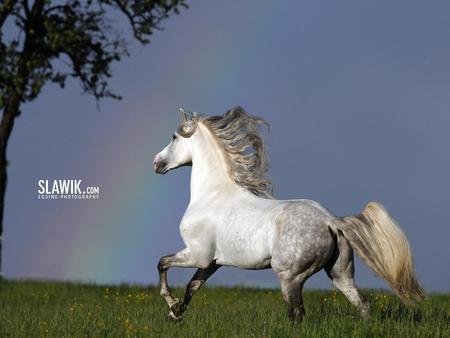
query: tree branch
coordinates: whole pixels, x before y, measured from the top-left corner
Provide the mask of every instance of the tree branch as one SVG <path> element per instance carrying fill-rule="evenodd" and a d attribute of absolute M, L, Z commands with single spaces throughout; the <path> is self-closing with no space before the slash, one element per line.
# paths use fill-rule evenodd
<path fill-rule="evenodd" d="M 126 5 L 123 4 L 121 0 L 114 0 L 114 1 L 121 11 L 125 14 L 128 19 L 132 29 L 134 37 L 139 41 L 139 42 L 144 43 L 145 41 L 140 35 L 136 28 L 136 23 L 135 18 L 127 8 Z"/>

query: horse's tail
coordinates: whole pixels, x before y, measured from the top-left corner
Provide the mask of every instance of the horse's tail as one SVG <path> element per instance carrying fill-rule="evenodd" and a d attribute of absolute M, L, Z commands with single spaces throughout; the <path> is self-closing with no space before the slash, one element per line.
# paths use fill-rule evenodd
<path fill-rule="evenodd" d="M 348 240 L 355 251 L 368 266 L 388 283 L 405 304 L 413 304 L 421 301 L 424 297 L 424 293 L 415 276 L 413 261 L 409 243 L 406 237 L 393 218 L 391 218 L 385 209 L 381 204 L 374 202 L 370 202 L 365 208 L 361 214 L 356 216 L 349 216 L 338 218 L 333 221 L 333 225 L 343 233 L 344 237 Z"/>

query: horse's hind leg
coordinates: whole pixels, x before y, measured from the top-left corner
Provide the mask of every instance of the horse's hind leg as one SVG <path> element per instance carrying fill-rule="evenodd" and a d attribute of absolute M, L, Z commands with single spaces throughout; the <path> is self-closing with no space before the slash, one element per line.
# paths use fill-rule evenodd
<path fill-rule="evenodd" d="M 278 275 L 280 279 L 282 295 L 284 300 L 288 303 L 288 313 L 289 319 L 296 321 L 301 322 L 305 313 L 302 296 L 303 285 L 306 280 L 312 273 L 304 272 L 293 276 L 288 272 L 279 272 Z"/>
<path fill-rule="evenodd" d="M 354 258 L 353 249 L 340 232 L 337 235 L 337 244 L 336 249 L 324 268 L 327 274 L 333 283 L 358 310 L 361 316 L 366 317 L 369 313 L 369 303 L 364 298 L 356 286 L 354 280 Z"/>

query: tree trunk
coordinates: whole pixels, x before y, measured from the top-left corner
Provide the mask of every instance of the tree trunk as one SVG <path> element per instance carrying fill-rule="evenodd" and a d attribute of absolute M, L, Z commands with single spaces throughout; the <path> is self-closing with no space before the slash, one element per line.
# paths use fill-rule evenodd
<path fill-rule="evenodd" d="M 2 273 L 1 265 L 2 261 L 2 246 L 3 232 L 4 210 L 4 204 L 6 192 L 7 180 L 7 168 L 8 164 L 7 157 L 7 146 L 14 124 L 15 118 L 19 115 L 20 95 L 16 92 L 12 92 L 7 99 L 2 118 L 0 125 L 0 277 Z"/>
<path fill-rule="evenodd" d="M 11 88 L 6 97 L 4 110 L 0 126 L 0 278 L 2 274 L 1 266 L 2 260 L 1 250 L 2 251 L 3 228 L 5 200 L 5 196 L 7 184 L 7 168 L 8 164 L 7 157 L 7 146 L 14 125 L 15 119 L 20 113 L 20 104 L 29 79 L 29 75 L 31 70 L 27 64 L 32 58 L 33 51 L 38 37 L 36 34 L 40 31 L 37 27 L 41 27 L 41 15 L 45 4 L 45 0 L 35 0 L 31 10 L 29 12 L 27 0 L 23 3 L 27 17 L 28 24 L 25 30 L 25 37 L 24 46 L 18 61 L 18 67 L 17 78 L 19 82 L 18 86 Z M 17 1 L 8 0 L 2 9 L 6 12 L 0 14 L 1 23 L 3 24 L 7 17 L 6 13 L 11 10 Z"/>

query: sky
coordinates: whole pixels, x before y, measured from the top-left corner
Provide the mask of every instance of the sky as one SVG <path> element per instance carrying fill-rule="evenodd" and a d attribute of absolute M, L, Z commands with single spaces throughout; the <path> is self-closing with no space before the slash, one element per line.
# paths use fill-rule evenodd
<path fill-rule="evenodd" d="M 3 268 L 7 278 L 17 279 L 30 278 L 106 283 L 157 284 L 156 266 L 160 257 L 184 248 L 178 226 L 189 201 L 190 168 L 181 168 L 164 176 L 152 173 L 152 159 L 169 141 L 179 122 L 178 107 L 209 114 L 222 114 L 235 105 L 243 106 L 249 113 L 263 117 L 272 125 L 267 139 L 270 164 L 269 175 L 274 184 L 276 197 L 280 199 L 307 198 L 316 200 L 338 215 L 358 214 L 368 202 L 374 200 L 382 202 L 399 223 L 410 241 L 419 279 L 428 291 L 450 291 L 450 227 L 448 214 L 450 206 L 450 3 L 446 1 L 290 1 L 282 2 L 253 0 L 244 2 L 193 0 L 189 9 L 163 22 L 164 30 L 156 32 L 148 46 L 131 43 L 131 57 L 113 65 L 112 89 L 123 96 L 123 101 L 104 100 L 98 110 L 95 100 L 82 92 L 79 83 L 70 80 L 64 90 L 48 84 L 37 100 L 24 106 L 14 129 L 8 152 L 10 162 L 4 227 Z M 83 179 L 83 184 L 100 187 L 99 200 L 40 200 L 36 197 L 40 179 Z M 274 271 L 247 271 L 223 267 L 210 279 L 210 284 L 278 287 L 278 280 Z M 388 287 L 357 259 L 356 282 L 361 287 Z M 169 282 L 175 285 L 187 283 L 194 269 L 175 269 L 169 271 Z M 322 271 L 305 283 L 307 288 L 328 288 L 332 285 Z M 118 20 L 118 27 L 129 34 L 126 22 Z"/>

